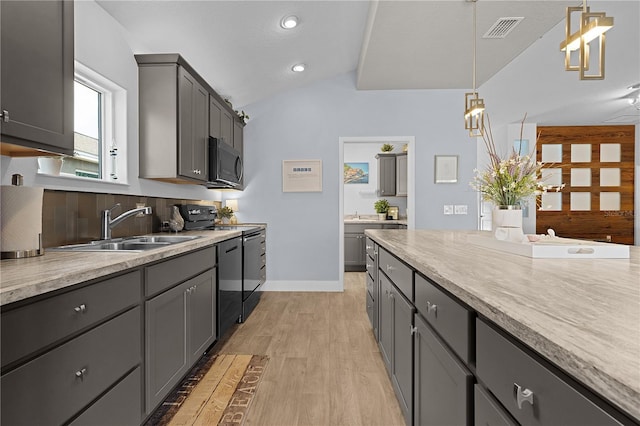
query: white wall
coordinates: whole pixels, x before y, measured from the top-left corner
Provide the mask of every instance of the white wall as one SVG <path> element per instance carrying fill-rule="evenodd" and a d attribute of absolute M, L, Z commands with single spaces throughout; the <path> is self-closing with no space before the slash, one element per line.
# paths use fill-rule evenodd
<path fill-rule="evenodd" d="M 564 56 L 558 46 L 565 36 L 564 20 L 538 40 L 524 52 L 479 88 L 479 94 L 485 101 L 491 120 L 494 137 L 500 146 L 506 147 L 511 139 L 507 134 L 509 125 L 520 122 L 527 112 L 527 122 L 539 125 L 593 125 L 614 124 L 606 120 L 625 115 L 636 121 L 622 124 L 636 124 L 635 244 L 640 246 L 640 143 L 640 127 L 638 111 L 629 105 L 625 97 L 629 92 L 626 87 L 640 82 L 640 1 L 613 1 L 609 2 L 588 2 L 592 11 L 603 11 L 614 18 L 614 27 L 606 33 L 606 71 L 604 80 L 580 81 L 577 72 L 564 71 Z M 478 148 L 479 164 L 483 164 L 481 149 L 485 148 L 479 143 Z M 609 112 L 603 116 L 602 108 Z"/>
<path fill-rule="evenodd" d="M 343 209 L 344 215 L 353 215 L 357 212 L 360 215 L 375 215 L 374 203 L 379 199 L 383 198 L 387 199 L 392 206 L 398 206 L 400 216 L 406 216 L 407 201 L 407 197 L 397 197 L 393 196 L 381 197 L 377 196 L 378 168 L 378 163 L 376 158 L 376 154 L 380 153 L 380 147 L 384 143 L 384 139 L 377 143 L 344 143 L 344 162 L 363 162 L 369 164 L 369 181 L 366 185 L 361 183 L 355 184 L 344 184 L 344 202 Z M 393 144 L 395 149 L 391 152 L 401 152 L 403 147 L 398 144 Z"/>
<path fill-rule="evenodd" d="M 338 218 L 343 216 L 339 206 L 339 191 L 342 184 L 342 166 L 339 153 L 339 137 L 415 136 L 415 228 L 476 229 L 476 194 L 469 186 L 476 163 L 476 146 L 464 129 L 462 117 L 464 90 L 400 91 L 356 91 L 355 75 L 350 73 L 303 88 L 278 95 L 264 101 L 242 108 L 252 117 L 245 129 L 245 160 L 247 188 L 241 196 L 243 221 L 266 221 L 268 225 L 267 248 L 267 266 L 268 282 L 273 288 L 304 289 L 339 289 L 340 233 Z M 323 159 L 323 193 L 282 193 L 281 161 L 287 159 Z M 456 154 L 460 156 L 458 184 L 434 184 L 433 157 L 437 154 Z M 470 213 L 465 216 L 443 216 L 443 204 L 468 204 Z"/>
<path fill-rule="evenodd" d="M 192 199 L 199 200 L 220 200 L 221 196 L 220 191 L 213 191 L 197 185 L 175 185 L 138 178 L 138 70 L 133 51 L 128 41 L 126 32 L 115 20 L 92 0 L 75 2 L 75 56 L 78 61 L 108 78 L 127 90 L 127 140 L 128 169 L 129 183 L 125 185 L 58 177 L 52 177 L 37 174 L 37 158 L 13 158 L 2 156 L 0 166 L 2 185 L 11 185 L 11 174 L 18 173 L 24 175 L 24 185 L 66 190 L 139 195 L 159 197 Z"/>

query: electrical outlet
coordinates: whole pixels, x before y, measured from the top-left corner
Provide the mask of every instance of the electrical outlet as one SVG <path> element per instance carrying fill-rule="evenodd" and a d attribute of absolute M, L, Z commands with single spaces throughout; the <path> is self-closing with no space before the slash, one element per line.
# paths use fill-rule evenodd
<path fill-rule="evenodd" d="M 454 213 L 454 206 L 452 205 L 444 205 L 444 207 L 443 211 L 444 215 L 453 215 Z"/>
<path fill-rule="evenodd" d="M 467 205 L 455 205 L 454 208 L 454 214 L 459 215 L 466 215 L 467 213 Z"/>
<path fill-rule="evenodd" d="M 144 203 L 136 203 L 136 208 L 141 208 L 146 207 L 146 204 Z M 142 212 L 140 212 L 134 217 L 139 218 L 145 217 L 145 214 Z"/>

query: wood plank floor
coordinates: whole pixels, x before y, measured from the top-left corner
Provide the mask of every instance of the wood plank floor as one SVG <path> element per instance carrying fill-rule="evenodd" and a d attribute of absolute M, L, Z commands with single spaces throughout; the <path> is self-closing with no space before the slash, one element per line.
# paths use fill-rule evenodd
<path fill-rule="evenodd" d="M 241 354 L 268 355 L 270 359 L 245 425 L 276 426 L 315 425 L 403 425 L 404 421 L 372 332 L 365 308 L 365 273 L 345 273 L 345 289 L 344 293 L 295 292 L 264 292 L 260 303 L 246 322 L 238 326 L 228 340 L 214 347 L 217 352 L 227 354 Z"/>

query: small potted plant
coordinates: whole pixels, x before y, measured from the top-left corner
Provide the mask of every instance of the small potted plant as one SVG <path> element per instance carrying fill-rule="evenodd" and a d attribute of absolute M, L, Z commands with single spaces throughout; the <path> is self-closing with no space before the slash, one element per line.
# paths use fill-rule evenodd
<path fill-rule="evenodd" d="M 393 145 L 386 143 L 382 145 L 381 150 L 383 152 L 388 153 L 392 151 L 393 151 L 394 147 Z"/>
<path fill-rule="evenodd" d="M 230 220 L 234 213 L 231 207 L 226 206 L 217 210 L 217 216 L 221 219 L 224 224 L 228 224 Z"/>
<path fill-rule="evenodd" d="M 374 208 L 376 212 L 378 215 L 379 220 L 386 220 L 387 214 L 389 207 L 389 202 L 385 199 L 379 199 L 381 200 L 377 200 L 374 204 Z"/>

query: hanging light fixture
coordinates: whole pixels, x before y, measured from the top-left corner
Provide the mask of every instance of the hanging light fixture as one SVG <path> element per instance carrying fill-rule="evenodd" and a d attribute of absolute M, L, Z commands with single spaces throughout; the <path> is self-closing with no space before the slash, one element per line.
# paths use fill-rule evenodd
<path fill-rule="evenodd" d="M 484 108 L 485 110 L 484 100 L 480 98 L 476 89 L 476 0 L 466 0 L 473 2 L 473 28 L 472 32 L 473 42 L 473 64 L 472 79 L 473 91 L 470 93 L 465 93 L 465 111 L 464 115 L 465 121 L 465 129 L 469 130 L 469 137 L 475 137 L 482 136 L 484 132 Z"/>
<path fill-rule="evenodd" d="M 605 53 L 605 32 L 613 27 L 613 17 L 607 17 L 605 12 L 591 12 L 585 0 L 583 0 L 583 7 L 568 7 L 566 17 L 566 38 L 560 43 L 560 50 L 565 52 L 565 70 L 570 71 L 580 71 L 580 80 L 599 80 L 604 79 Z M 590 59 L 590 51 L 591 43 L 597 39 L 598 50 L 597 48 L 598 64 L 596 72 L 587 73 L 592 65 Z M 580 17 L 579 21 L 580 27 L 575 33 L 571 33 L 571 18 L 573 13 L 580 13 Z M 571 63 L 572 52 L 578 52 L 578 65 Z"/>

